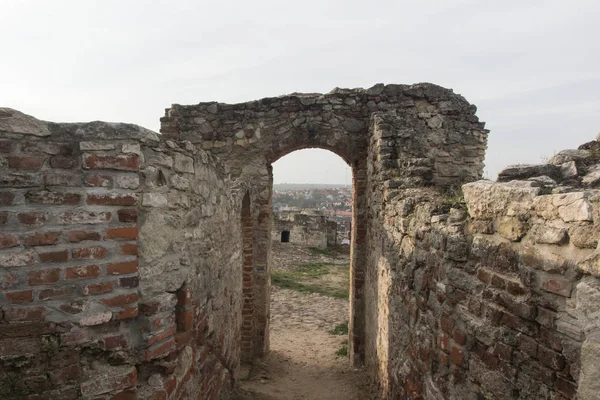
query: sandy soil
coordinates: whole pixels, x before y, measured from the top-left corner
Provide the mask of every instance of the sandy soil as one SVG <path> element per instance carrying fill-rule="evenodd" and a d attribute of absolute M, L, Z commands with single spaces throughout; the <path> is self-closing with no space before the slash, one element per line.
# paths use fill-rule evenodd
<path fill-rule="evenodd" d="M 265 359 L 255 361 L 253 366 L 243 371 L 239 390 L 233 399 L 240 400 L 363 400 L 377 399 L 371 393 L 367 377 L 363 370 L 352 368 L 347 356 L 337 356 L 336 352 L 347 342 L 347 335 L 335 335 L 330 332 L 333 328 L 348 321 L 348 301 L 317 294 L 302 293 L 272 286 L 271 306 L 270 353 Z M 316 254 L 308 249 L 292 245 L 282 245 L 274 242 L 274 269 L 293 270 L 296 265 L 313 262 L 322 262 L 341 265 L 349 263 L 348 254 L 337 254 L 331 256 Z M 323 283 L 347 284 L 347 274 L 326 274 Z"/>
<path fill-rule="evenodd" d="M 336 352 L 348 337 L 335 335 L 328 332 L 341 320 L 345 320 L 344 307 L 347 312 L 347 302 L 316 295 L 303 294 L 283 289 L 274 292 L 273 312 L 278 318 L 274 318 L 271 328 L 271 352 L 265 360 L 257 361 L 250 372 L 248 379 L 241 382 L 241 389 L 245 392 L 242 399 L 273 400 L 360 400 L 374 399 L 369 390 L 368 380 L 362 370 L 357 370 L 351 367 L 348 357 L 336 356 Z M 291 318 L 285 318 L 286 313 Z"/>

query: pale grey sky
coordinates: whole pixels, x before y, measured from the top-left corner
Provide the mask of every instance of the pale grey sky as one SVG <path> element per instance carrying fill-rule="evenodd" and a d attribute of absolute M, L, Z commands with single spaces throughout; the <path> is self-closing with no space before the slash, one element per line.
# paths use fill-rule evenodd
<path fill-rule="evenodd" d="M 233 1 L 141 0 L 72 0 L 36 1 L 0 0 L 0 105 L 15 108 L 42 119 L 57 121 L 104 120 L 130 122 L 158 131 L 160 118 L 171 103 L 192 104 L 204 101 L 238 102 L 294 92 L 327 92 L 334 87 L 369 87 L 376 83 L 402 83 L 431 82 L 451 88 L 479 107 L 478 115 L 491 130 L 486 161 L 488 175 L 493 177 L 502 166 L 517 162 L 534 163 L 558 150 L 575 147 L 594 138 L 600 130 L 600 5 L 597 0 L 502 0 L 433 0 L 426 2 L 405 1 L 305 0 L 297 3 L 278 0 Z M 286 167 L 283 158 L 275 171 L 278 182 L 292 181 L 300 166 L 309 181 L 325 182 L 346 175 L 337 156 L 315 162 L 314 156 L 293 153 L 297 163 Z"/>

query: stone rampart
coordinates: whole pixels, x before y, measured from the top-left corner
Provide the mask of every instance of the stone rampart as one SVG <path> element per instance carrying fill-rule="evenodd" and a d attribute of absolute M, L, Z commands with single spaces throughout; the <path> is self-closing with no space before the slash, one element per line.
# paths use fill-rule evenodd
<path fill-rule="evenodd" d="M 436 399 L 595 399 L 598 395 L 597 361 L 600 287 L 597 246 L 600 221 L 598 194 L 593 177 L 598 161 L 595 150 L 563 151 L 542 166 L 511 166 L 500 174 L 500 182 L 480 181 L 463 185 L 464 201 L 460 191 L 415 187 L 409 179 L 398 185 L 389 183 L 394 172 L 374 164 L 369 167 L 371 213 L 369 226 L 368 269 L 365 283 L 367 325 L 366 366 L 378 382 L 384 398 Z M 371 140 L 371 151 L 376 150 L 384 131 L 380 127 Z"/>

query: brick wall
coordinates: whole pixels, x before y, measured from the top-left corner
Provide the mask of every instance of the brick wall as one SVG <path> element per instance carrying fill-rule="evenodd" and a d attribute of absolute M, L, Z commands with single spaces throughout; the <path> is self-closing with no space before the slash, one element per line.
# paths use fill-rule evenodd
<path fill-rule="evenodd" d="M 0 392 L 5 398 L 56 399 L 92 398 L 97 399 L 169 399 L 194 397 L 201 393 L 207 398 L 217 398 L 222 388 L 230 387 L 237 375 L 241 320 L 241 236 L 239 229 L 241 199 L 233 198 L 225 173 L 214 158 L 183 143 L 162 141 L 158 135 L 133 125 L 101 123 L 75 124 L 46 123 L 10 109 L 0 109 L 0 352 Z"/>

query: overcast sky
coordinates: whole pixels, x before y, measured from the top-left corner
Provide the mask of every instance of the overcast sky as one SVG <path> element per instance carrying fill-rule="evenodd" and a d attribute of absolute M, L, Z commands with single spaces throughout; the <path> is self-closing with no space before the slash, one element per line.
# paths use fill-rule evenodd
<path fill-rule="evenodd" d="M 334 87 L 369 87 L 376 83 L 404 83 L 431 82 L 453 89 L 478 106 L 478 115 L 490 131 L 485 173 L 492 178 L 503 166 L 513 163 L 536 163 L 552 153 L 594 139 L 600 128 L 600 0 L 505 0 L 501 1 L 471 0 L 408 1 L 308 0 L 299 1 L 265 0 L 244 1 L 124 0 L 30 1 L 0 0 L 0 106 L 12 107 L 42 119 L 56 121 L 81 121 L 100 120 L 130 122 L 158 131 L 160 118 L 171 103 L 190 104 L 207 101 L 239 102 L 294 92 L 328 92 Z M 275 167 L 275 182 L 312 182 L 337 183 L 349 176 L 341 159 L 329 152 L 329 159 L 298 151 L 293 162 L 279 161 Z"/>

